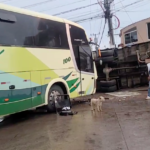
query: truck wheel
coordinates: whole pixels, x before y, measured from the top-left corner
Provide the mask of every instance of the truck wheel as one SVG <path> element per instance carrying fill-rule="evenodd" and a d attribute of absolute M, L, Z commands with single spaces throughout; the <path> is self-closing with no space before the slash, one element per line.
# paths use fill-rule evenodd
<path fill-rule="evenodd" d="M 102 92 L 115 92 L 117 90 L 117 86 L 116 85 L 114 86 L 106 87 L 102 87 L 100 88 Z"/>
<path fill-rule="evenodd" d="M 100 81 L 100 86 L 103 87 L 108 87 L 116 85 L 116 80 L 112 80 L 110 81 Z"/>
<path fill-rule="evenodd" d="M 48 94 L 48 103 L 47 108 L 48 112 L 55 112 L 56 110 L 55 105 L 54 96 L 60 95 L 64 95 L 64 92 L 61 87 L 57 85 L 53 85 L 50 90 Z M 58 102 L 60 99 L 60 102 L 62 98 L 63 100 L 63 97 L 62 96 L 58 96 L 57 100 L 58 98 Z"/>
<path fill-rule="evenodd" d="M 101 57 L 104 57 L 113 56 L 114 52 L 113 50 L 103 50 L 105 51 L 101 51 Z"/>

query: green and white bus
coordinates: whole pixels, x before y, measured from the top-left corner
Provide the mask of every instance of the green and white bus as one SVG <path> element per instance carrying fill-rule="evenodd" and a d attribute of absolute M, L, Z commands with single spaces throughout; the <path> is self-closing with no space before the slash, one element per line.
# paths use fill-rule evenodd
<path fill-rule="evenodd" d="M 92 58 L 92 54 L 86 34 L 83 28 L 77 24 L 67 20 L 27 10 L 0 4 L 0 117 L 2 117 L 19 112 L 44 106 L 46 106 L 49 111 L 53 111 L 55 108 L 52 99 L 53 96 L 67 94 L 73 99 L 82 96 L 94 94 L 96 90 L 96 84 L 97 74 L 95 64 Z"/>

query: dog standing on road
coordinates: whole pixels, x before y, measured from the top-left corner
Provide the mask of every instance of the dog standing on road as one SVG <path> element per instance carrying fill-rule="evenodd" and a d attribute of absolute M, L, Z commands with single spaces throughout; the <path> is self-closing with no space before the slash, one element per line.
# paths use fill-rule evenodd
<path fill-rule="evenodd" d="M 102 102 L 106 101 L 105 100 L 105 98 L 101 96 L 97 99 L 93 98 L 91 100 L 91 108 L 94 113 L 97 109 L 98 113 L 100 111 L 102 111 Z"/>

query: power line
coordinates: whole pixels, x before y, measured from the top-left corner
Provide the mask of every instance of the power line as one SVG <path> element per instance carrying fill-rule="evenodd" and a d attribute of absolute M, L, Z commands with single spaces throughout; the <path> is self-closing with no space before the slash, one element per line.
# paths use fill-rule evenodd
<path fill-rule="evenodd" d="M 122 2 L 121 3 L 125 11 L 132 23 L 133 23 L 133 22 L 130 16 L 126 10 Z M 144 41 L 142 37 L 138 31 L 137 29 L 137 31 L 138 33 L 143 41 Z"/>
<path fill-rule="evenodd" d="M 117 12 L 123 9 L 124 8 L 126 8 L 136 4 L 142 1 L 145 1 L 143 0 L 139 0 L 137 1 L 124 6 L 123 8 L 120 8 L 114 12 Z M 121 0 L 120 2 L 122 3 Z"/>
<path fill-rule="evenodd" d="M 97 15 L 89 18 L 87 18 L 75 21 L 75 22 L 79 22 L 77 21 L 82 22 L 95 19 L 99 18 L 100 16 Z M 143 0 L 139 0 L 133 3 L 131 3 L 129 4 L 124 6 L 124 8 L 130 7 L 128 6 L 130 6 L 138 3 L 142 1 L 145 1 Z M 114 12 L 118 12 L 123 9 L 123 8 L 119 9 Z M 74 18 L 70 18 L 68 19 L 72 19 Z M 120 0 L 120 2 L 121 2 L 121 1 Z"/>
<path fill-rule="evenodd" d="M 83 19 L 74 21 L 75 22 L 79 22 L 77 23 L 82 22 L 95 19 L 100 18 L 104 17 L 102 16 L 104 15 L 99 16 L 101 15 L 98 15 L 88 18 Z"/>
<path fill-rule="evenodd" d="M 103 19 L 101 19 L 100 26 L 99 34 L 101 31 L 102 25 L 102 23 Z M 98 36 L 98 40 L 99 38 L 100 34 Z"/>
<path fill-rule="evenodd" d="M 3 0 L 5 1 L 0 1 L 0 3 L 3 2 L 14 1 L 12 0 Z"/>
<path fill-rule="evenodd" d="M 84 1 L 87 1 L 85 0 L 82 0 L 78 1 L 71 3 L 63 5 L 56 7 L 51 8 L 49 9 L 39 11 L 41 12 L 47 11 L 51 10 L 62 7 L 70 5 Z"/>
<path fill-rule="evenodd" d="M 112 4 L 115 5 L 122 3 L 120 2 L 116 3 Z M 126 0 L 121 0 L 124 1 Z"/>
<path fill-rule="evenodd" d="M 87 14 L 79 15 L 71 18 L 67 18 L 71 20 L 77 18 L 78 18 L 92 14 L 99 15 L 99 12 L 98 14 L 94 14 L 98 12 L 97 11 L 90 13 L 89 11 Z"/>
<path fill-rule="evenodd" d="M 102 2 L 98 2 L 100 1 L 98 0 L 97 1 L 104 13 L 105 11 L 102 5 Z"/>
<path fill-rule="evenodd" d="M 95 28 L 97 23 L 97 19 L 95 19 L 94 26 L 94 30 Z M 99 37 L 100 33 L 100 31 L 98 34 Z M 98 4 L 97 7 L 98 9 Z M 98 42 L 98 41 L 97 40 L 97 42 Z"/>
<path fill-rule="evenodd" d="M 100 46 L 104 33 L 105 28 L 106 24 L 106 18 L 105 21 L 102 33 L 101 38 L 99 43 L 99 47 Z"/>
<path fill-rule="evenodd" d="M 20 8 L 25 8 L 34 7 L 38 5 L 48 3 L 53 1 L 57 1 L 55 0 L 49 0 L 45 1 L 33 4 L 24 6 Z"/>
<path fill-rule="evenodd" d="M 91 21 L 89 22 L 90 26 L 90 34 L 91 32 Z M 91 11 L 91 0 L 90 1 L 90 13 Z M 90 14 L 90 16 L 91 16 L 91 15 Z"/>
<path fill-rule="evenodd" d="M 142 4 L 139 5 L 134 7 L 134 9 L 136 9 L 143 6 L 148 4 L 148 2 L 144 3 L 146 4 L 140 5 Z M 138 11 L 127 10 L 127 12 L 145 12 L 147 10 L 143 11 L 137 10 Z M 120 10 L 120 12 L 126 12 L 121 10 Z M 149 11 L 148 9 L 147 11 Z"/>
<path fill-rule="evenodd" d="M 82 9 L 93 6 L 98 4 L 99 3 L 95 3 L 88 5 L 81 7 L 80 7 L 66 11 L 55 14 L 52 16 L 55 16 L 68 13 L 78 10 Z"/>

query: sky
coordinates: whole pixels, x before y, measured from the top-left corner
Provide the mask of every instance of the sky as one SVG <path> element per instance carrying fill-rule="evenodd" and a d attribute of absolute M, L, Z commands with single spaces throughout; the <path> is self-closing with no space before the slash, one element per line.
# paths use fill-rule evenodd
<path fill-rule="evenodd" d="M 119 29 L 115 30 L 114 29 L 115 37 L 115 41 L 116 45 L 120 44 L 121 40 L 118 34 L 119 34 L 121 29 L 133 23 L 141 20 L 150 17 L 150 0 L 114 0 L 111 7 L 112 13 L 118 17 L 120 21 L 120 25 Z M 31 0 L 0 0 L 0 3 L 2 3 L 13 6 L 27 9 L 46 14 L 53 15 L 62 12 L 81 7 L 97 3 L 97 0 Z M 103 13 L 102 8 L 98 4 L 86 8 L 59 15 L 57 16 L 59 17 L 67 19 L 73 21 L 78 21 L 84 19 L 93 17 L 97 15 L 102 15 Z M 96 18 L 98 19 L 94 19 L 83 22 L 78 22 L 85 30 L 89 38 L 95 39 L 93 38 L 95 37 L 91 34 L 97 34 L 98 40 L 100 44 L 100 42 L 101 37 L 105 19 L 103 18 Z M 100 46 L 101 49 L 110 47 L 109 43 L 108 28 L 108 24 L 106 24 L 106 25 L 103 36 Z M 113 25 L 115 29 L 117 26 L 117 21 L 114 16 L 113 19 Z M 140 2 L 125 8 L 124 7 L 137 1 L 141 1 Z M 119 9 L 121 11 L 115 12 L 115 11 Z"/>

